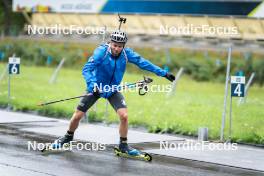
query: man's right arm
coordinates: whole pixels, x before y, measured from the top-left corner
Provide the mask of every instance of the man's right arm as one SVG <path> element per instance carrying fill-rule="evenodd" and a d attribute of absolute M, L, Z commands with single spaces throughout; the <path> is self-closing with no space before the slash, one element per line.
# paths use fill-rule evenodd
<path fill-rule="evenodd" d="M 87 89 L 89 92 L 93 92 L 94 84 L 95 84 L 97 80 L 96 79 L 96 68 L 102 61 L 106 53 L 107 48 L 103 46 L 99 46 L 99 47 L 95 49 L 93 55 L 89 58 L 88 62 L 84 65 L 82 72 L 82 74 L 86 82 L 87 88 Z"/>

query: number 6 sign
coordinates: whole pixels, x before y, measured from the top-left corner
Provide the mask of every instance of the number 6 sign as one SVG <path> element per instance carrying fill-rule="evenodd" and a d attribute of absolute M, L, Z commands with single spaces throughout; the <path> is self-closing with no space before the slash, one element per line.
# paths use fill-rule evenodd
<path fill-rule="evenodd" d="M 236 97 L 244 97 L 245 87 L 245 77 L 243 76 L 231 76 L 231 96 Z"/>
<path fill-rule="evenodd" d="M 10 57 L 9 60 L 9 74 L 19 74 L 20 72 L 20 58 L 12 57 Z"/>

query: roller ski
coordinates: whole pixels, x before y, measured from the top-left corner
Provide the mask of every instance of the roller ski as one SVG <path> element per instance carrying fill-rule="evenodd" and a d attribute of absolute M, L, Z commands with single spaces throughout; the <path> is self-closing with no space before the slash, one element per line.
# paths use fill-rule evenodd
<path fill-rule="evenodd" d="M 115 155 L 120 157 L 129 158 L 135 159 L 142 160 L 150 162 L 152 160 L 152 156 L 150 154 L 143 152 L 142 152 L 138 150 L 128 146 L 128 144 L 120 144 L 119 147 L 115 147 L 114 149 Z"/>
<path fill-rule="evenodd" d="M 67 133 L 62 137 L 61 137 L 53 142 L 54 143 L 48 144 L 47 144 L 43 150 L 40 151 L 43 153 L 58 152 L 69 151 L 71 150 L 70 143 L 73 139 L 73 135 Z"/>

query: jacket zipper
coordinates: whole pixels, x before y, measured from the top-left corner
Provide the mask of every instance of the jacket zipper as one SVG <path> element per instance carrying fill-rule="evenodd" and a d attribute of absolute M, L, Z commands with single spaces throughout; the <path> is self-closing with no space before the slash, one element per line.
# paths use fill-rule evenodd
<path fill-rule="evenodd" d="M 114 70 L 109 84 L 109 86 L 110 86 L 113 80 L 115 71 L 116 69 L 116 58 L 115 61 Z"/>

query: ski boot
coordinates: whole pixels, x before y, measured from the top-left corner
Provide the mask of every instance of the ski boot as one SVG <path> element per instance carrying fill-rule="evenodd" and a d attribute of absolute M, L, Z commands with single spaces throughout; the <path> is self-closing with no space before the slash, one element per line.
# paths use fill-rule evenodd
<path fill-rule="evenodd" d="M 42 151 L 43 152 L 49 150 L 68 150 L 68 149 L 70 145 L 70 143 L 73 139 L 73 134 L 66 133 L 65 135 L 61 137 L 56 140 L 51 144 L 46 146 Z"/>
<path fill-rule="evenodd" d="M 128 145 L 127 143 L 121 143 L 120 142 L 119 147 L 115 147 L 114 150 L 116 155 L 119 156 L 129 158 L 138 159 L 146 161 L 151 161 L 152 159 L 151 155 L 147 154 L 149 153 L 144 153 L 140 151 L 129 146 Z"/>

